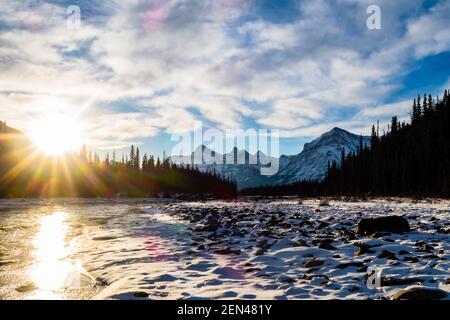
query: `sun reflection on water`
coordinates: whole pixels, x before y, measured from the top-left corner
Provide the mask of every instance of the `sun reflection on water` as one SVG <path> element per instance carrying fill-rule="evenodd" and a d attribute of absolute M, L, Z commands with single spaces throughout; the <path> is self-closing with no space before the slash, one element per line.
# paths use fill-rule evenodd
<path fill-rule="evenodd" d="M 74 248 L 70 245 L 67 246 L 65 240 L 68 230 L 67 219 L 69 215 L 65 212 L 54 212 L 53 214 L 45 216 L 41 219 L 40 229 L 33 242 L 35 249 L 35 263 L 30 273 L 30 277 L 37 289 L 30 298 L 37 299 L 61 299 L 64 297 L 57 291 L 72 287 L 76 287 L 82 270 L 81 263 L 77 260 L 74 264 L 64 259 L 74 252 Z"/>

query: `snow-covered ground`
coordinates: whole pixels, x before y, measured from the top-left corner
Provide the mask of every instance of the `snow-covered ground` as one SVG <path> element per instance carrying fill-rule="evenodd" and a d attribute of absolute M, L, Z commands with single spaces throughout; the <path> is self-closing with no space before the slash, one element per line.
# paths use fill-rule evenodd
<path fill-rule="evenodd" d="M 300 205 L 296 199 L 274 200 L 253 200 L 248 198 L 235 201 L 180 202 L 138 199 L 113 202 L 106 200 L 63 200 L 43 201 L 17 200 L 0 202 L 0 299 L 73 298 L 80 299 L 192 299 L 196 298 L 283 299 L 389 299 L 399 290 L 412 287 L 433 288 L 450 291 L 450 201 L 414 202 L 407 200 L 377 200 L 365 202 L 330 201 L 330 206 L 320 206 L 317 199 L 306 200 Z M 411 232 L 403 234 L 378 234 L 374 236 L 359 236 L 354 234 L 354 229 L 360 217 L 392 215 L 405 215 L 411 227 Z M 374 285 L 367 285 L 368 274 Z M 381 283 L 376 283 L 376 274 Z"/>

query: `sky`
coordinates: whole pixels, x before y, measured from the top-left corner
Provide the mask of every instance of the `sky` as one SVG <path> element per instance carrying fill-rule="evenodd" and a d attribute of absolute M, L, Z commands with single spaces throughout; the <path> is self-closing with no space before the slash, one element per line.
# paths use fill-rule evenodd
<path fill-rule="evenodd" d="M 43 115 L 60 114 L 77 120 L 83 127 L 83 139 L 89 147 L 104 153 L 115 149 L 120 155 L 132 144 L 139 146 L 142 152 L 160 155 L 174 146 L 170 135 L 192 131 L 196 121 L 202 121 L 205 128 L 279 129 L 280 135 L 280 154 L 295 154 L 301 151 L 304 143 L 337 126 L 358 134 L 370 134 L 370 128 L 378 119 L 384 127 L 393 114 L 407 120 L 413 97 L 419 94 L 441 95 L 450 84 L 450 1 L 399 0 L 395 1 L 357 0 L 326 1 L 274 0 L 162 0 L 96 1 L 78 0 L 42 1 L 0 1 L 0 119 L 12 126 L 26 132 L 33 120 Z M 381 29 L 370 30 L 367 26 L 367 8 L 372 5 L 380 6 Z M 75 17 L 65 11 L 70 4 L 80 7 L 81 20 L 78 28 L 68 27 L 68 19 Z"/>

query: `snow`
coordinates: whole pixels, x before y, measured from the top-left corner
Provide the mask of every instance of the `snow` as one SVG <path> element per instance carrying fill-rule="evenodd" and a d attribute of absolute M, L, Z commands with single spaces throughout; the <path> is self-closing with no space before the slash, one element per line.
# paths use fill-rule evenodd
<path fill-rule="evenodd" d="M 231 179 L 237 182 L 238 189 L 243 189 L 249 187 L 255 187 L 273 184 L 288 184 L 303 180 L 321 180 L 324 178 L 329 162 L 336 161 L 339 165 L 341 158 L 341 152 L 343 148 L 347 154 L 351 152 L 356 152 L 360 142 L 360 136 L 339 128 L 335 128 L 330 131 L 325 133 L 311 142 L 305 144 L 303 151 L 296 155 L 287 156 L 283 155 L 278 159 L 268 156 L 261 152 L 259 154 L 259 159 L 264 159 L 262 163 L 272 163 L 279 160 L 279 170 L 274 176 L 262 176 L 260 169 L 262 164 L 248 164 L 251 163 L 257 163 L 258 155 L 252 155 L 243 150 L 233 149 L 230 153 L 223 155 L 217 153 L 216 156 L 223 159 L 234 159 L 234 154 L 239 162 L 235 165 L 225 161 L 222 162 L 228 164 L 207 164 L 202 162 L 202 149 L 206 155 L 212 154 L 212 150 L 204 146 L 196 149 L 190 157 L 177 156 L 170 159 L 176 163 L 191 163 L 195 158 L 197 166 L 200 170 L 207 172 L 218 172 Z M 364 145 L 370 146 L 370 137 L 364 136 L 363 141 Z M 252 160 L 245 164 L 245 159 Z"/>
<path fill-rule="evenodd" d="M 62 298 L 97 299 L 331 299 L 389 299 L 397 290 L 419 285 L 426 288 L 438 288 L 449 291 L 450 225 L 449 201 L 415 203 L 400 199 L 357 202 L 330 201 L 330 207 L 320 207 L 317 199 L 304 200 L 302 205 L 295 199 L 271 199 L 259 200 L 244 198 L 237 201 L 176 202 L 168 200 L 131 199 L 113 203 L 107 200 L 67 200 L 43 201 L 17 200 L 0 202 L 0 231 L 2 239 L 0 261 L 0 299 Z M 46 261 L 51 264 L 80 262 L 83 286 L 73 288 L 65 282 L 64 287 L 57 289 L 39 288 L 28 275 L 38 265 L 35 238 L 41 229 L 45 217 L 52 216 L 56 212 L 65 212 L 64 245 L 72 249 L 56 260 Z M 393 214 L 405 215 L 413 231 L 403 234 L 390 234 L 377 237 L 354 235 L 352 231 L 361 217 L 381 216 Z M 402 285 L 391 285 L 372 289 L 365 285 L 369 267 L 382 271 L 382 277 L 413 281 Z M 360 244 L 369 245 L 371 252 L 359 255 L 354 254 Z M 319 241 L 328 240 L 335 249 L 318 248 Z M 386 250 L 395 255 L 395 260 L 377 257 Z M 312 260 L 321 260 L 316 266 L 306 268 L 305 263 Z M 217 227 L 215 231 L 203 229 L 207 221 Z M 430 246 L 429 251 L 420 249 L 423 243 Z"/>

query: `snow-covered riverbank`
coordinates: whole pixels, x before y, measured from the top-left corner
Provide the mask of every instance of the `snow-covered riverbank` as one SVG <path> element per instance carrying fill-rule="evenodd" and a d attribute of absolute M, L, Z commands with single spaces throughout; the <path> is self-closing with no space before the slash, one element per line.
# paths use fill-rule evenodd
<path fill-rule="evenodd" d="M 437 203 L 402 201 L 387 201 L 351 202 L 331 201 L 329 206 L 320 206 L 318 200 L 307 200 L 300 204 L 295 200 L 259 200 L 243 199 L 235 202 L 210 201 L 204 202 L 181 202 L 138 200 L 110 203 L 106 201 L 58 201 L 50 203 L 22 202 L 1 202 L 0 207 L 0 230 L 2 238 L 0 261 L 0 298 L 24 298 L 166 299 L 223 298 L 256 299 L 369 299 L 391 298 L 405 288 L 418 287 L 438 290 L 421 293 L 435 298 L 450 290 L 450 212 L 450 204 L 447 200 Z M 353 233 L 354 229 L 360 217 L 394 215 L 406 216 L 412 231 L 402 234 L 377 234 L 373 236 L 360 236 Z M 42 252 L 45 243 L 51 243 L 54 251 Z"/>

